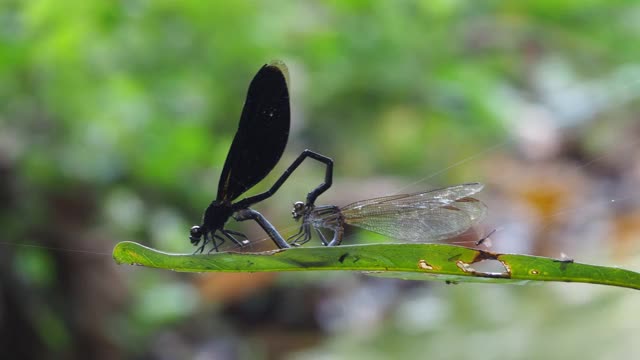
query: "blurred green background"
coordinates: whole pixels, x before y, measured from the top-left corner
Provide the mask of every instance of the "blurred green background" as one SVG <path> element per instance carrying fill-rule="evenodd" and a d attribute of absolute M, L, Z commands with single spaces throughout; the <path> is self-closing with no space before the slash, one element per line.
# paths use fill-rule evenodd
<path fill-rule="evenodd" d="M 260 67 L 274 58 L 286 61 L 291 75 L 292 131 L 285 155 L 272 174 L 249 194 L 266 189 L 303 149 L 310 148 L 335 159 L 335 185 L 318 202 L 341 205 L 370 197 L 479 180 L 488 185 L 479 197 L 489 205 L 490 215 L 478 231 L 479 235 L 496 228 L 491 250 L 561 257 L 640 270 L 640 46 L 640 4 L 632 1 L 333 1 L 210 2 L 190 1 L 4 1 L 0 5 L 0 345 L 7 358 L 120 359 L 361 359 L 416 358 L 450 359 L 639 358 L 640 301 L 634 291 L 581 284 L 547 284 L 535 286 L 461 285 L 387 280 L 351 273 L 241 274 L 185 274 L 115 265 L 109 252 L 118 241 L 134 240 L 168 252 L 193 252 L 187 234 L 214 196 L 218 178 L 238 122 L 248 83 Z M 256 207 L 286 234 L 296 229 L 289 209 L 322 179 L 322 167 L 309 161 L 272 198 Z M 229 227 L 246 232 L 256 245 L 272 246 L 255 225 L 231 223 Z M 374 238 L 371 234 L 354 234 L 352 238 Z"/>

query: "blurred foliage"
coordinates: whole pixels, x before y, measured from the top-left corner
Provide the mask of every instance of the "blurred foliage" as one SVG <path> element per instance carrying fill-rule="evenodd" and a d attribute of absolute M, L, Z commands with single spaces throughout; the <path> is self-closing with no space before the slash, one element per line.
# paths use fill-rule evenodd
<path fill-rule="evenodd" d="M 549 255 L 560 250 L 582 248 L 597 255 L 600 262 L 633 261 L 639 239 L 637 200 L 630 199 L 638 184 L 638 120 L 640 6 L 634 1 L 356 1 L 247 2 L 155 1 L 37 1 L 4 0 L 0 4 L 0 221 L 3 231 L 0 265 L 1 342 L 19 358 L 184 358 L 197 356 L 223 358 L 276 358 L 299 351 L 295 357 L 322 357 L 331 346 L 333 358 L 361 353 L 364 347 L 377 355 L 424 356 L 433 343 L 443 359 L 449 346 L 462 351 L 470 328 L 475 330 L 467 349 L 485 345 L 487 351 L 472 352 L 473 357 L 540 358 L 570 337 L 581 357 L 606 358 L 640 352 L 632 337 L 638 310 L 622 290 L 608 292 L 570 286 L 588 302 L 573 313 L 558 288 L 438 288 L 421 304 L 423 285 L 342 276 L 202 277 L 114 267 L 109 253 L 116 241 L 133 239 L 170 251 L 191 252 L 187 233 L 215 193 L 218 175 L 235 131 L 249 80 L 262 64 L 282 58 L 290 67 L 293 115 L 291 140 L 282 163 L 255 191 L 265 188 L 304 147 L 335 158 L 336 185 L 322 200 L 339 202 L 392 193 L 412 179 L 443 185 L 466 181 L 486 181 L 492 189 L 485 200 L 514 248 Z M 259 207 L 277 225 L 290 228 L 289 207 L 321 179 L 321 169 L 313 167 L 296 174 L 275 197 Z M 412 303 L 436 326 L 407 336 L 393 337 L 412 329 L 390 323 Z M 528 319 L 519 322 L 488 321 L 481 312 L 494 307 Z M 452 301 L 451 311 L 439 314 L 424 308 Z M 457 307 L 473 306 L 479 297 L 488 304 L 467 314 Z M 617 208 L 609 203 L 613 198 L 628 200 Z M 246 230 L 253 237 L 263 236 L 252 227 Z M 551 308 L 566 316 L 548 317 Z M 505 297 L 487 300 L 495 290 Z M 619 306 L 624 312 L 605 318 Z"/>

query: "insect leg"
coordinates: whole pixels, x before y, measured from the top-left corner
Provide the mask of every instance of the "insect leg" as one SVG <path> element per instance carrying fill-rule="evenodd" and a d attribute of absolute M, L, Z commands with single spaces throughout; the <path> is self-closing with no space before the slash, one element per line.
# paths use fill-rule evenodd
<path fill-rule="evenodd" d="M 233 231 L 233 232 L 229 230 L 224 229 L 220 231 L 226 238 L 231 240 L 233 242 L 239 247 L 241 247 L 245 244 L 232 235 L 234 235 L 238 234 L 242 236 L 246 239 L 246 236 L 240 233 Z"/>
<path fill-rule="evenodd" d="M 323 245 L 328 246 L 329 242 L 326 238 L 325 236 L 318 227 L 315 227 L 315 229 L 319 237 L 320 238 Z"/>
<path fill-rule="evenodd" d="M 302 227 L 303 233 L 296 237 L 296 238 L 291 244 L 298 246 L 304 245 L 305 244 L 309 241 L 311 240 L 311 232 L 310 225 L 305 223 Z"/>
<path fill-rule="evenodd" d="M 245 234 L 232 230 L 226 229 L 224 230 L 230 234 L 237 236 L 242 237 L 246 240 L 248 240 L 248 239 Z"/>
<path fill-rule="evenodd" d="M 196 255 L 194 254 L 200 253 L 202 254 L 204 250 L 206 243 L 206 241 L 204 241 L 202 245 L 197 248 L 193 254 Z"/>
<path fill-rule="evenodd" d="M 219 252 L 219 246 L 223 245 L 224 244 L 226 240 L 220 236 L 216 234 L 212 234 L 212 242 L 214 247 L 208 252 L 210 253 L 215 250 L 215 252 Z M 218 243 L 215 239 L 220 240 Z"/>
<path fill-rule="evenodd" d="M 298 232 L 288 237 L 287 240 L 290 243 L 294 243 L 298 241 L 303 235 L 304 237 L 304 225 L 305 224 L 301 225 Z M 291 241 L 292 240 L 294 241 Z"/>
<path fill-rule="evenodd" d="M 198 247 L 194 253 L 195 254 L 199 253 L 198 252 L 202 254 L 203 253 L 205 248 L 209 241 L 209 234 L 207 231 L 203 236 L 204 239 L 202 245 Z M 215 241 L 214 243 L 214 247 L 216 247 Z"/>

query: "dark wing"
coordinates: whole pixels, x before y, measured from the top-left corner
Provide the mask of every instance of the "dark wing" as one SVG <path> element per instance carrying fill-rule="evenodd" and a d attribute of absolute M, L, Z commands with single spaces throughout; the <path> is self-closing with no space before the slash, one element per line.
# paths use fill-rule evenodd
<path fill-rule="evenodd" d="M 469 197 L 482 189 L 484 185 L 477 183 L 469 183 L 426 192 L 402 195 L 396 195 L 361 201 L 353 203 L 342 208 L 345 223 L 401 240 L 420 242 L 428 242 L 448 239 L 463 233 L 480 220 L 486 215 L 486 206 L 479 200 Z"/>
<path fill-rule="evenodd" d="M 262 180 L 276 165 L 284 151 L 288 138 L 290 123 L 290 114 L 289 95 L 287 87 L 288 70 L 282 62 L 273 62 L 262 67 L 253 79 L 249 87 L 238 129 L 231 146 L 219 181 L 217 199 L 223 201 L 232 201 Z"/>

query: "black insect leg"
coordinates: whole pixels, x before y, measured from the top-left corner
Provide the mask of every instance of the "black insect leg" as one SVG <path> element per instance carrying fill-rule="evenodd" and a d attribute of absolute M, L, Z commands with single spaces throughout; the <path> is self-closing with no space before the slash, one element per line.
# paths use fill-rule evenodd
<path fill-rule="evenodd" d="M 206 232 L 203 237 L 204 239 L 202 245 L 197 248 L 193 254 L 197 254 L 198 252 L 202 254 L 203 253 L 205 248 L 209 241 L 209 234 L 210 233 Z M 215 247 L 215 242 L 214 245 Z"/>
<path fill-rule="evenodd" d="M 301 238 L 306 235 L 305 232 L 304 227 L 305 225 L 304 224 L 300 226 L 299 231 L 295 234 L 287 238 L 287 241 L 291 244 L 297 243 L 297 241 Z"/>
<path fill-rule="evenodd" d="M 289 248 L 290 246 L 282 237 L 271 223 L 259 212 L 249 208 L 238 211 L 234 216 L 235 221 L 255 220 L 261 227 L 269 236 L 279 248 Z"/>
<path fill-rule="evenodd" d="M 219 252 L 219 246 L 222 246 L 225 242 L 226 240 L 222 237 L 216 234 L 212 234 L 212 238 L 213 248 L 207 253 L 210 253 L 214 251 L 217 252 Z M 218 243 L 216 240 L 216 239 L 220 241 Z"/>
<path fill-rule="evenodd" d="M 292 236 L 287 239 L 289 244 L 295 246 L 301 245 L 300 244 L 301 239 L 307 238 L 306 237 L 306 233 L 302 232 L 300 232 Z"/>
<path fill-rule="evenodd" d="M 301 232 L 294 237 L 290 237 L 289 239 L 295 239 L 289 244 L 296 246 L 300 246 L 306 243 L 311 240 L 311 234 L 310 225 L 305 223 L 306 224 L 303 224 L 301 228 Z"/>
<path fill-rule="evenodd" d="M 247 236 L 242 233 L 232 230 L 226 229 L 224 231 L 228 232 L 230 234 L 244 238 L 246 240 L 248 240 Z"/>
<path fill-rule="evenodd" d="M 242 241 L 239 240 L 235 237 L 232 235 L 240 235 L 246 238 L 246 236 L 240 233 L 233 231 L 224 229 L 220 231 L 225 237 L 235 243 L 238 247 L 242 247 L 244 245 Z"/>
<path fill-rule="evenodd" d="M 203 242 L 203 244 L 197 248 L 193 254 L 203 253 L 206 243 L 207 242 Z"/>
<path fill-rule="evenodd" d="M 232 237 L 234 242 L 240 247 L 247 245 L 249 242 L 247 236 L 242 233 L 233 230 L 225 229 L 223 230 L 229 234 L 226 235 L 233 235 Z M 239 237 L 243 239 L 244 240 L 239 240 L 235 237 Z"/>
<path fill-rule="evenodd" d="M 244 199 L 232 205 L 235 211 L 246 208 L 254 204 L 264 200 L 274 195 L 277 191 L 288 178 L 307 157 L 309 157 L 325 164 L 326 165 L 325 178 L 324 183 L 321 184 L 307 195 L 307 204 L 313 204 L 318 196 L 330 188 L 332 184 L 333 166 L 333 160 L 323 155 L 319 154 L 307 149 L 303 151 L 285 171 L 269 190 L 262 193 Z"/>

